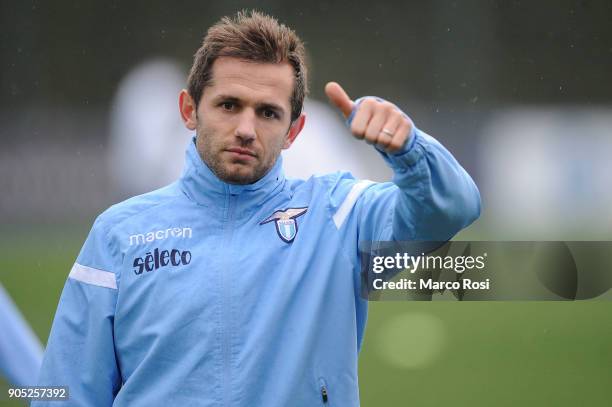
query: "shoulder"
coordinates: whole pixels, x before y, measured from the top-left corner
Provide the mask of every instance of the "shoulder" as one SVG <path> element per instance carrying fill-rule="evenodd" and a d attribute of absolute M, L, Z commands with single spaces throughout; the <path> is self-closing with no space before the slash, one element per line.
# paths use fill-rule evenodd
<path fill-rule="evenodd" d="M 145 218 L 153 213 L 157 210 L 162 210 L 168 206 L 185 197 L 176 182 L 162 188 L 143 194 L 135 196 L 113 205 L 101 213 L 97 218 L 94 224 L 94 228 L 98 228 L 104 230 L 108 233 L 109 230 L 127 221 L 135 221 Z"/>
<path fill-rule="evenodd" d="M 369 180 L 361 180 L 354 177 L 350 172 L 341 171 L 318 176 L 313 176 L 306 180 L 290 180 L 291 184 L 291 188 L 295 194 L 304 193 L 309 193 L 315 198 L 324 198 L 328 205 L 333 208 L 338 207 L 351 195 L 358 195 L 371 186 L 377 184 Z"/>
<path fill-rule="evenodd" d="M 101 270 L 110 271 L 115 270 L 124 246 L 125 231 L 152 222 L 154 218 L 165 219 L 174 212 L 167 208 L 173 208 L 184 196 L 177 182 L 163 188 L 144 194 L 133 197 L 108 208 L 97 217 L 78 256 L 77 261 L 80 265 L 91 267 Z"/>
<path fill-rule="evenodd" d="M 342 171 L 338 171 L 332 173 L 320 175 L 314 175 L 305 180 L 301 179 L 288 179 L 291 189 L 296 190 L 305 188 L 329 190 L 341 185 L 349 185 L 359 181 L 350 172 Z"/>

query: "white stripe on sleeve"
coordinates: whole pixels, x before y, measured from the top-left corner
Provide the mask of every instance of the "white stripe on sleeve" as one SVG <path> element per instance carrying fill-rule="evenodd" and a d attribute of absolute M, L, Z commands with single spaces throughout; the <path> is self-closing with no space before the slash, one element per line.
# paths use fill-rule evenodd
<path fill-rule="evenodd" d="M 70 271 L 69 278 L 85 283 L 106 288 L 117 289 L 116 277 L 114 273 L 101 270 L 75 263 Z"/>
<path fill-rule="evenodd" d="M 366 188 L 375 182 L 368 180 L 363 180 L 358 182 L 353 186 L 333 217 L 333 221 L 338 229 L 340 228 L 350 213 L 360 195 Z"/>

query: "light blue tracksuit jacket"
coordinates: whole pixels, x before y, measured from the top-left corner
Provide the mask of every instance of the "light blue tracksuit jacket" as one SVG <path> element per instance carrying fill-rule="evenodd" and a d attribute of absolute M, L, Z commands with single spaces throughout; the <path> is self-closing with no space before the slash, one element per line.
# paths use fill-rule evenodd
<path fill-rule="evenodd" d="M 400 155 L 383 155 L 395 172 L 393 182 L 377 183 L 358 181 L 345 172 L 302 180 L 285 179 L 280 158 L 266 176 L 251 185 L 230 185 L 219 180 L 200 159 L 193 142 L 189 144 L 185 171 L 178 181 L 162 189 L 127 200 L 108 209 L 98 217 L 67 279 L 50 334 L 39 385 L 69 385 L 70 402 L 48 405 L 111 406 L 213 406 L 268 407 L 359 406 L 358 355 L 366 323 L 367 303 L 360 295 L 360 263 L 357 241 L 426 239 L 447 240 L 479 216 L 480 197 L 473 181 L 446 149 L 426 133 L 416 130 Z"/>

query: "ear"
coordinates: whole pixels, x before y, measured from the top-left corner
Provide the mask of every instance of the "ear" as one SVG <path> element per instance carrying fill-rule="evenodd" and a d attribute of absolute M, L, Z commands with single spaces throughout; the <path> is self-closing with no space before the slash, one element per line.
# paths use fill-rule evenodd
<path fill-rule="evenodd" d="M 303 128 L 305 123 L 306 117 L 305 113 L 302 113 L 291 125 L 286 139 L 282 149 L 288 149 L 293 143 Z"/>
<path fill-rule="evenodd" d="M 197 107 L 192 97 L 191 97 L 186 89 L 182 89 L 179 95 L 179 109 L 181 117 L 187 129 L 191 130 L 195 130 L 197 127 L 197 120 L 196 113 Z"/>

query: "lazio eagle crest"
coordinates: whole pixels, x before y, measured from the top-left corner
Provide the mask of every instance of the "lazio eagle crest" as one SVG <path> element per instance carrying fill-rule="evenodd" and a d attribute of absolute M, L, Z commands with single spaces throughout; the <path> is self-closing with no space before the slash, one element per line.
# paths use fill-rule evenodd
<path fill-rule="evenodd" d="M 276 230 L 280 238 L 287 243 L 291 243 L 294 239 L 297 233 L 298 229 L 296 218 L 302 215 L 308 210 L 307 206 L 302 208 L 290 208 L 283 210 L 279 210 L 266 219 L 261 222 L 260 225 L 275 221 Z"/>

